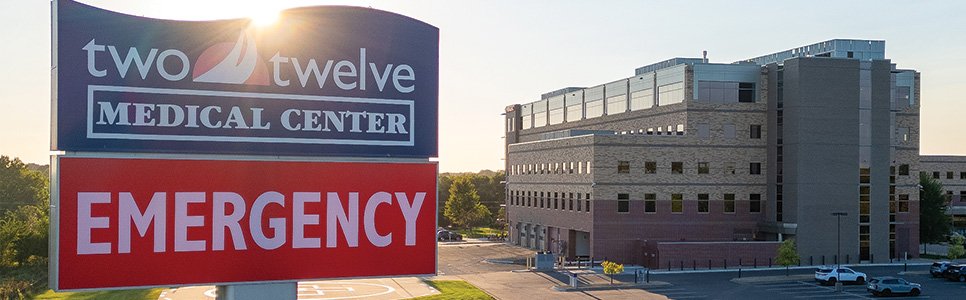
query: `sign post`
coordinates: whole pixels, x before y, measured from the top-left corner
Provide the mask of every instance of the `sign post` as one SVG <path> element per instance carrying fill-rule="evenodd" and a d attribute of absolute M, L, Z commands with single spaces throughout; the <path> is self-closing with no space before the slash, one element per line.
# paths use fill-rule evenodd
<path fill-rule="evenodd" d="M 436 163 L 428 159 L 438 156 L 438 28 L 404 16 L 366 8 L 344 7 L 313 7 L 285 10 L 277 24 L 259 28 L 247 19 L 195 22 L 152 19 L 115 13 L 68 0 L 53 0 L 52 149 L 66 154 L 52 156 L 50 284 L 54 290 L 89 290 L 217 284 L 218 299 L 296 299 L 298 280 L 425 275 L 436 273 Z"/>

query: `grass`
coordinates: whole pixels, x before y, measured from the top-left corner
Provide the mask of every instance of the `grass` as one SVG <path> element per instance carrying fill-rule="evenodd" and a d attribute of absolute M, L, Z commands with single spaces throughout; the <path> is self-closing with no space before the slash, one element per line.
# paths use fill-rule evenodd
<path fill-rule="evenodd" d="M 135 300 L 139 299 L 152 300 L 157 300 L 163 289 L 157 288 L 159 289 L 145 289 L 123 290 L 88 292 L 62 292 L 58 293 L 48 290 L 44 293 L 36 296 L 34 299 L 52 299 L 75 300 L 101 299 L 110 300 Z"/>
<path fill-rule="evenodd" d="M 460 229 L 456 231 L 465 237 L 476 238 L 484 238 L 488 236 L 497 236 L 505 233 L 503 231 L 498 229 L 486 227 L 473 227 L 475 228 L 464 229 Z"/>
<path fill-rule="evenodd" d="M 442 293 L 436 295 L 413 298 L 415 300 L 427 300 L 450 299 L 484 299 L 488 300 L 493 298 L 478 288 L 464 281 L 452 280 L 445 280 L 441 281 L 427 281 L 427 283 Z"/>

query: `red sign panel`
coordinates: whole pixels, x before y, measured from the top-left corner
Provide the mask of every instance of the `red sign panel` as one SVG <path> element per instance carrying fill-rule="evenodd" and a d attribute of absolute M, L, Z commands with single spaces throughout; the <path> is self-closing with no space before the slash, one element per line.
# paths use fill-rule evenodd
<path fill-rule="evenodd" d="M 58 166 L 59 194 L 58 254 L 56 260 L 55 288 L 63 290 L 118 287 L 159 286 L 354 277 L 434 274 L 436 265 L 435 237 L 436 217 L 436 163 L 363 163 L 88 158 L 60 157 Z"/>

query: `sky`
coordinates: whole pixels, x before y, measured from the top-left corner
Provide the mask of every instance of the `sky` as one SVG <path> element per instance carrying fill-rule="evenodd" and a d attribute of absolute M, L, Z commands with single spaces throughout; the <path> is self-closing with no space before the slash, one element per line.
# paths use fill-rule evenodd
<path fill-rule="evenodd" d="M 525 1 L 319 1 L 285 0 L 263 1 L 190 0 L 82 0 L 86 4 L 130 14 L 158 18 L 189 20 L 240 18 L 291 7 L 323 5 L 348 5 L 369 7 L 406 15 L 440 28 L 439 164 L 441 173 L 503 169 L 503 113 L 505 106 L 539 100 L 540 94 L 570 86 L 592 86 L 631 76 L 635 68 L 674 57 L 699 57 L 705 49 L 711 62 L 726 63 L 836 38 L 886 40 L 886 56 L 900 67 L 922 72 L 921 154 L 966 155 L 966 132 L 961 123 L 966 109 L 966 76 L 961 75 L 966 68 L 966 1 Z M 50 154 L 50 3 L 42 0 L 0 0 L 0 58 L 6 59 L 0 77 L 0 154 L 46 165 Z"/>

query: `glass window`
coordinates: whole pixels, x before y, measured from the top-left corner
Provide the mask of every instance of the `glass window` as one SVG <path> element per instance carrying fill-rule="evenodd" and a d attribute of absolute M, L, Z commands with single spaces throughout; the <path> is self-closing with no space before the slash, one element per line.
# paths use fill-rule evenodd
<path fill-rule="evenodd" d="M 622 174 L 626 174 L 630 173 L 630 168 L 629 161 L 619 161 L 618 164 L 618 168 L 617 173 Z"/>
<path fill-rule="evenodd" d="M 683 162 L 672 162 L 671 171 L 672 174 L 683 174 Z"/>
<path fill-rule="evenodd" d="M 761 139 L 761 125 L 750 125 L 750 138 L 753 139 Z"/>
<path fill-rule="evenodd" d="M 735 165 L 734 163 L 725 163 L 724 170 L 725 174 L 736 174 L 736 170 Z"/>
<path fill-rule="evenodd" d="M 618 212 L 621 213 L 625 213 L 629 212 L 629 194 L 618 194 Z"/>
<path fill-rule="evenodd" d="M 645 163 L 645 174 L 655 174 L 656 172 L 657 167 L 656 166 L 656 162 L 652 161 L 648 161 L 646 162 Z"/>
<path fill-rule="evenodd" d="M 749 197 L 750 206 L 749 211 L 752 213 L 760 213 L 761 211 L 761 195 L 759 194 L 750 194 Z"/>
<path fill-rule="evenodd" d="M 724 201 L 724 212 L 727 213 L 735 213 L 735 194 L 725 194 L 723 195 Z"/>
<path fill-rule="evenodd" d="M 751 103 L 755 102 L 754 92 L 755 93 L 754 83 L 742 82 L 738 84 L 738 102 L 747 103 Z"/>
<path fill-rule="evenodd" d="M 909 212 L 909 195 L 907 194 L 899 194 L 897 203 L 898 205 L 898 211 L 901 212 Z"/>
<path fill-rule="evenodd" d="M 586 208 L 586 212 L 591 212 L 591 204 L 590 200 L 585 200 Z M 589 199 L 589 196 L 588 197 Z"/>
<path fill-rule="evenodd" d="M 933 172 L 932 178 L 933 177 L 935 179 L 939 179 L 940 177 L 940 172 Z"/>
<path fill-rule="evenodd" d="M 672 194 L 671 197 L 671 209 L 672 213 L 682 213 L 683 211 L 683 195 L 681 194 Z"/>
<path fill-rule="evenodd" d="M 645 194 L 644 196 L 645 212 L 648 213 L 655 213 L 656 211 L 656 194 Z"/>
<path fill-rule="evenodd" d="M 709 198 L 709 194 L 698 194 L 698 212 L 701 213 L 708 213 L 710 204 Z"/>
<path fill-rule="evenodd" d="M 950 171 L 946 173 L 946 179 L 953 179 L 954 177 L 954 172 Z"/>
<path fill-rule="evenodd" d="M 909 175 L 909 165 L 907 164 L 903 164 L 899 166 L 899 175 Z M 962 173 L 965 174 L 966 174 L 966 172 Z"/>
<path fill-rule="evenodd" d="M 698 174 L 709 174 L 710 169 L 709 166 L 708 162 L 700 162 L 697 164 L 698 168 L 697 167 Z"/>
<path fill-rule="evenodd" d="M 749 174 L 756 175 L 760 175 L 761 173 L 761 163 L 760 163 L 754 162 L 756 163 L 750 163 L 749 168 L 750 166 Z"/>

